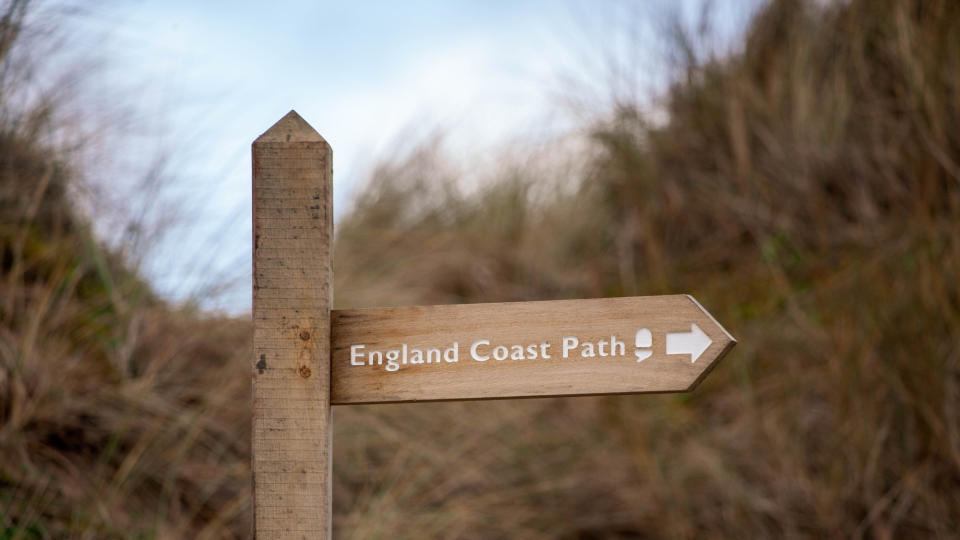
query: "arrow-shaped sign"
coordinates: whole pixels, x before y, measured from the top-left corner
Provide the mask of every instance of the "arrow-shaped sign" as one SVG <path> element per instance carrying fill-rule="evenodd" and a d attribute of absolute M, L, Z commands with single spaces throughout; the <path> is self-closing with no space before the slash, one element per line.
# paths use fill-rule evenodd
<path fill-rule="evenodd" d="M 331 388 L 333 404 L 443 400 L 486 399 L 543 396 L 690 391 L 736 342 L 693 298 L 685 295 L 663 296 L 489 304 L 399 307 L 333 311 L 332 317 L 332 351 Z M 670 332 L 688 326 L 692 332 Z M 690 355 L 690 362 L 675 355 Z"/>
<path fill-rule="evenodd" d="M 691 323 L 691 332 L 669 333 L 666 334 L 666 353 L 669 355 L 677 355 L 690 354 L 692 364 L 708 349 L 713 342 L 709 336 L 701 330 L 699 326 L 695 323 Z"/>

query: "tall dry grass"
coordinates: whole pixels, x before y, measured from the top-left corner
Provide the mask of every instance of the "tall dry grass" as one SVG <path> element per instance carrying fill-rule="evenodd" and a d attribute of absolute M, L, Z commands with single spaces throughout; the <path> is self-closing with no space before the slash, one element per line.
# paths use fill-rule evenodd
<path fill-rule="evenodd" d="M 381 167 L 338 228 L 335 285 L 340 306 L 492 301 L 690 292 L 738 337 L 740 346 L 694 394 L 349 407 L 335 409 L 334 482 L 335 534 L 345 538 L 952 537 L 960 524 L 960 102 L 960 6 L 948 1 L 853 0 L 834 4 L 782 0 L 760 10 L 746 32 L 742 51 L 724 56 L 703 55 L 689 34 L 673 36 L 683 62 L 664 100 L 665 122 L 626 101 L 587 127 L 591 143 L 575 190 L 557 189 L 535 169 L 518 165 L 473 194 L 462 193 L 429 147 Z M 188 537 L 231 538 L 249 534 L 249 323 L 178 311 L 156 298 L 119 256 L 97 243 L 65 194 L 73 174 L 70 162 L 42 143 L 49 116 L 34 112 L 35 123 L 0 120 L 0 537 Z"/>
<path fill-rule="evenodd" d="M 464 450 L 457 438 L 478 433 L 476 455 L 461 456 L 457 496 L 406 503 L 392 491 L 434 471 L 389 459 L 378 469 L 403 479 L 376 482 L 383 499 L 345 497 L 355 518 L 345 530 L 365 538 L 375 530 L 401 530 L 411 538 L 427 524 L 410 521 L 426 512 L 428 524 L 464 526 L 450 536 L 582 537 L 655 536 L 682 537 L 807 536 L 952 537 L 960 520 L 960 273 L 960 9 L 952 2 L 852 2 L 824 5 L 786 1 L 762 9 L 747 31 L 742 52 L 724 58 L 698 54 L 694 35 L 675 35 L 683 63 L 664 101 L 668 121 L 656 122 L 636 106 L 623 102 L 591 128 L 594 152 L 580 191 L 531 204 L 526 191 L 542 179 L 516 174 L 474 198 L 438 195 L 440 202 L 412 217 L 404 211 L 422 197 L 423 157 L 385 172 L 379 190 L 370 192 L 340 228 L 338 291 L 376 291 L 361 304 L 374 303 L 402 290 L 393 300 L 450 302 L 692 292 L 741 340 L 736 351 L 693 396 L 612 398 L 467 405 L 445 409 L 371 410 L 370 414 L 419 416 L 396 442 L 416 439 L 439 454 Z M 443 422 L 456 434 L 435 444 L 417 431 Z M 477 461 L 489 476 L 474 478 Z"/>
<path fill-rule="evenodd" d="M 248 321 L 215 319 L 173 309 L 157 298 L 118 250 L 108 248 L 96 239 L 70 194 L 84 176 L 76 164 L 77 149 L 87 141 L 65 136 L 61 103 L 30 74 L 36 70 L 36 32 L 25 22 L 31 6 L 21 1 L 6 3 L 0 16 L 0 321 L 0 538 L 65 538 L 192 537 L 208 530 L 214 537 L 243 536 L 249 472 L 247 467 L 249 424 L 244 413 L 249 383 L 243 368 L 249 331 Z M 46 27 L 39 38 L 50 36 Z"/>

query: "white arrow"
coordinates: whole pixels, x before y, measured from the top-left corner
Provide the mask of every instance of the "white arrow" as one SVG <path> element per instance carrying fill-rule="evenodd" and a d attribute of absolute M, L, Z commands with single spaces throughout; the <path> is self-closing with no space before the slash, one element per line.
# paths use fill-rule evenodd
<path fill-rule="evenodd" d="M 677 354 L 691 354 L 691 363 L 694 363 L 709 347 L 713 342 L 695 323 L 691 323 L 691 332 L 666 333 L 666 354 L 670 355 Z"/>

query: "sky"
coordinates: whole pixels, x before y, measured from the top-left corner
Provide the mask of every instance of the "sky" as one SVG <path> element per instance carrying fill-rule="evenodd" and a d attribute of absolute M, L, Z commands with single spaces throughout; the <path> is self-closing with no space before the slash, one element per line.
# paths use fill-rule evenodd
<path fill-rule="evenodd" d="M 593 103 L 600 111 L 610 96 L 589 93 L 602 87 L 609 91 L 613 68 L 601 58 L 608 54 L 633 67 L 626 86 L 650 89 L 659 79 L 655 46 L 656 16 L 669 2 L 502 1 L 309 2 L 288 0 L 269 2 L 144 0 L 83 5 L 67 18 L 68 47 L 97 57 L 98 100 L 109 101 L 122 94 L 131 105 L 138 131 L 118 142 L 126 159 L 102 165 L 102 182 L 123 193 L 124 177 L 140 174 L 158 154 L 166 157 L 162 170 L 173 180 L 126 210 L 132 215 L 157 213 L 159 208 L 176 209 L 180 219 L 167 225 L 171 233 L 153 238 L 143 269 L 161 293 L 176 301 L 200 295 L 204 307 L 237 313 L 250 309 L 250 142 L 293 108 L 331 144 L 334 152 L 334 209 L 339 220 L 368 172 L 381 160 L 400 155 L 440 129 L 451 152 L 475 155 L 504 141 L 541 141 L 573 129 L 578 115 L 563 98 L 576 94 L 581 103 Z M 125 189 L 143 194 L 142 186 L 128 181 Z M 213 295 L 209 287 L 221 282 L 230 285 Z M 700 2 L 685 2 L 682 9 L 691 13 Z"/>

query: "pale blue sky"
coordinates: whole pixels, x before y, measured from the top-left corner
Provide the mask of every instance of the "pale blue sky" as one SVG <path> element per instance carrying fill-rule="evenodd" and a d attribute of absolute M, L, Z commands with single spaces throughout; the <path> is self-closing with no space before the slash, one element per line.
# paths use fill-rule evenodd
<path fill-rule="evenodd" d="M 609 87 L 610 68 L 601 57 L 608 53 L 633 66 L 626 78 L 641 91 L 663 79 L 657 72 L 657 14 L 669 8 L 669 2 L 506 1 L 308 2 L 304 1 L 254 2 L 144 0 L 83 6 L 80 14 L 67 21 L 74 47 L 88 48 L 104 60 L 101 75 L 105 86 L 132 89 L 134 108 L 155 138 L 141 137 L 126 152 L 138 158 L 159 148 L 173 156 L 167 171 L 178 183 L 168 191 L 189 207 L 189 224 L 170 234 L 148 257 L 147 271 L 162 292 L 179 299 L 216 280 L 233 278 L 237 287 L 211 305 L 239 311 L 249 308 L 250 208 L 250 142 L 290 109 L 295 109 L 325 137 L 334 149 L 336 215 L 348 207 L 353 189 L 379 157 L 393 155 L 396 144 L 443 128 L 453 151 L 473 153 L 502 141 L 540 140 L 569 130 L 576 117 L 556 96 L 579 91 L 578 99 L 601 111 L 609 95 L 591 95 L 588 90 Z M 577 91 L 560 82 L 573 79 L 583 84 Z M 692 13 L 699 1 L 684 2 L 684 10 Z M 726 16 L 724 25 L 735 27 L 736 16 Z"/>

